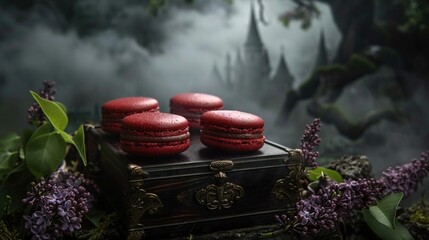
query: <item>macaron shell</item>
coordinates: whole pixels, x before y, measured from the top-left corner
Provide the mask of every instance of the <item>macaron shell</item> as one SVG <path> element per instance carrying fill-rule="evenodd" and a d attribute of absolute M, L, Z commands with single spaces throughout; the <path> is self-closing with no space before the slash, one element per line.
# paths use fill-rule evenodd
<path fill-rule="evenodd" d="M 121 131 L 121 123 L 111 123 L 103 121 L 102 120 L 101 126 L 103 130 L 103 131 L 112 133 L 116 133 L 119 134 Z"/>
<path fill-rule="evenodd" d="M 102 113 L 108 113 L 108 114 L 128 112 L 141 112 L 146 111 L 157 108 L 159 111 L 159 105 L 157 100 L 153 98 L 145 97 L 128 97 L 124 98 L 120 98 L 109 101 L 103 104 L 101 108 L 102 109 Z"/>
<path fill-rule="evenodd" d="M 263 134 L 264 127 L 264 123 L 263 119 L 255 115 L 249 113 L 231 110 L 218 110 L 204 113 L 201 118 L 201 124 L 202 128 L 200 138 L 201 142 L 206 146 L 223 150 L 240 152 L 253 151 L 260 149 L 264 144 L 265 138 Z"/>
<path fill-rule="evenodd" d="M 236 133 L 252 133 L 254 134 L 263 132 L 264 124 L 264 120 L 258 116 L 249 113 L 231 110 L 217 110 L 207 112 L 202 115 L 200 120 L 203 127 L 209 129 L 216 131 Z"/>
<path fill-rule="evenodd" d="M 122 121 L 122 126 L 120 142 L 121 147 L 124 151 L 134 155 L 147 156 L 165 156 L 177 154 L 184 151 L 190 147 L 190 138 L 188 121 L 183 117 L 178 115 L 167 113 L 156 113 L 146 112 L 127 116 Z"/>
<path fill-rule="evenodd" d="M 209 109 L 218 109 L 223 108 L 223 101 L 219 97 L 212 95 L 201 93 L 184 93 L 173 96 L 170 100 L 170 107 L 173 108 L 178 107 L 180 110 L 180 108 L 184 108 L 191 109 L 197 112 L 198 112 L 198 110 L 206 111 Z"/>
<path fill-rule="evenodd" d="M 238 152 L 242 152 L 255 151 L 261 148 L 264 144 L 265 137 L 260 138 L 256 139 L 233 139 L 216 137 L 204 134 L 201 134 L 200 139 L 203 144 L 209 147 L 216 148 L 221 150 Z"/>
<path fill-rule="evenodd" d="M 186 129 L 189 125 L 187 119 L 179 115 L 168 113 L 158 113 L 146 112 L 144 113 L 135 114 L 125 117 L 122 121 L 122 126 L 124 129 L 140 131 L 143 133 L 155 132 L 153 133 L 160 132 L 162 135 L 163 131 L 169 134 L 173 131 Z"/>
<path fill-rule="evenodd" d="M 159 108 L 158 101 L 155 99 L 147 97 L 129 97 L 125 98 L 120 98 L 109 101 L 103 104 L 101 108 L 102 110 L 102 115 L 101 126 L 104 131 L 119 134 L 121 130 L 122 119 L 127 116 L 130 115 L 143 112 L 159 112 Z"/>

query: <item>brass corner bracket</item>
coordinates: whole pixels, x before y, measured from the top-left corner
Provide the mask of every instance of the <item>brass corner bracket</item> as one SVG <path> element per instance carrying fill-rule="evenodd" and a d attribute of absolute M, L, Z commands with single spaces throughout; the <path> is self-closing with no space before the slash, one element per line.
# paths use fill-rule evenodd
<path fill-rule="evenodd" d="M 144 183 L 144 179 L 150 175 L 139 166 L 134 164 L 128 164 L 129 180 L 129 186 L 127 203 L 128 207 L 128 213 L 129 225 L 131 229 L 134 228 L 142 227 L 140 221 L 144 213 L 151 215 L 153 215 L 157 213 L 159 209 L 163 207 L 162 202 L 156 194 L 146 192 L 143 187 Z"/>
<path fill-rule="evenodd" d="M 287 175 L 282 179 L 277 180 L 272 189 L 272 194 L 273 192 L 275 198 L 282 201 L 285 201 L 286 207 L 294 207 L 294 205 L 300 198 L 300 190 L 299 192 L 300 185 L 300 181 L 302 174 L 303 169 L 304 171 L 303 160 L 303 155 L 301 149 L 293 149 L 288 152 L 288 156 L 284 161 L 286 165 Z"/>

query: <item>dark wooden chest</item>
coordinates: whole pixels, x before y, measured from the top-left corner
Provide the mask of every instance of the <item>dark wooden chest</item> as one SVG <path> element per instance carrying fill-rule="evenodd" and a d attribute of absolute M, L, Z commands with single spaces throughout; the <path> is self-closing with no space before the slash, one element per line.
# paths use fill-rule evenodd
<path fill-rule="evenodd" d="M 127 154 L 120 149 L 118 136 L 106 133 L 98 127 L 92 127 L 87 130 L 88 161 L 96 169 L 93 173 L 100 187 L 117 209 L 123 213 L 124 233 L 128 239 L 159 239 L 182 235 L 193 234 L 255 225 L 276 223 L 274 215 L 292 211 L 299 196 L 298 181 L 294 170 L 301 167 L 300 159 L 292 156 L 295 151 L 267 140 L 261 149 L 255 152 L 242 154 L 223 152 L 210 149 L 201 144 L 198 133 L 191 133 L 191 146 L 187 151 L 171 157 L 157 158 L 144 158 Z"/>

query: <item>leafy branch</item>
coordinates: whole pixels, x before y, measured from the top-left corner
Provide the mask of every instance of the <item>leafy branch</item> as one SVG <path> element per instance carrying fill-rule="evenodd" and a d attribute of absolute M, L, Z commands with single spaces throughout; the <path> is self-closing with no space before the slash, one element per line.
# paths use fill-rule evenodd
<path fill-rule="evenodd" d="M 77 150 L 85 166 L 87 162 L 86 158 L 85 139 L 83 126 L 81 126 L 71 135 L 65 131 L 68 123 L 68 118 L 66 113 L 66 109 L 63 104 L 53 101 L 53 97 L 48 94 L 53 94 L 53 90 L 47 91 L 46 85 L 51 89 L 52 85 L 45 83 L 45 90 L 41 91 L 42 96 L 34 92 L 30 92 L 36 103 L 31 106 L 29 110 L 29 122 L 38 127 L 34 130 L 25 131 L 21 136 L 14 134 L 8 135 L 0 140 L 0 207 L 5 206 L 8 196 L 12 197 L 11 211 L 16 211 L 20 209 L 22 205 L 22 199 L 26 192 L 28 184 L 36 179 L 48 176 L 59 168 L 63 162 L 68 150 L 68 145 L 74 146 Z"/>

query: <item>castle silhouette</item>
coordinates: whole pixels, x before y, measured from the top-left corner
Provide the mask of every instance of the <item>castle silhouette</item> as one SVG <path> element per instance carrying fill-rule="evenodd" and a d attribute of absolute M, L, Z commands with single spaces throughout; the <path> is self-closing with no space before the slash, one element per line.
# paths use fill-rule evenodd
<path fill-rule="evenodd" d="M 225 67 L 222 73 L 216 64 L 214 64 L 211 76 L 212 81 L 218 82 L 226 88 L 237 92 L 246 97 L 250 97 L 263 102 L 268 96 L 271 98 L 284 98 L 288 90 L 292 88 L 294 79 L 289 70 L 287 64 L 283 51 L 274 72 L 271 69 L 268 52 L 263 43 L 260 35 L 257 22 L 255 18 L 253 3 L 250 9 L 250 16 L 247 35 L 244 45 L 243 52 L 243 57 L 241 56 L 240 49 L 236 50 L 235 62 L 233 63 L 229 52 L 226 56 Z"/>
<path fill-rule="evenodd" d="M 261 103 L 282 103 L 285 98 L 288 91 L 293 88 L 294 78 L 290 73 L 284 53 L 284 50 L 280 46 L 281 56 L 274 70 L 271 69 L 268 52 L 263 43 L 258 27 L 258 23 L 255 17 L 253 5 L 251 3 L 247 36 L 243 48 L 243 57 L 240 50 L 241 48 L 237 49 L 234 64 L 231 58 L 231 54 L 227 52 L 224 68 L 224 72 L 220 70 L 217 64 L 214 64 L 211 75 L 210 80 L 223 86 L 224 88 L 234 92 L 244 97 L 251 98 Z M 316 67 L 329 63 L 325 46 L 324 39 L 322 33 L 319 45 L 319 50 L 316 61 Z"/>

